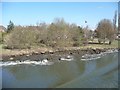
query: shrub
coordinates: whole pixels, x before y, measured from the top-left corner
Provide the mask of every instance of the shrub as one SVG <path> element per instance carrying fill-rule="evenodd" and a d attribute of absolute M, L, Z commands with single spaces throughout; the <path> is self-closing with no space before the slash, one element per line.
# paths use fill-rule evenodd
<path fill-rule="evenodd" d="M 29 48 L 34 45 L 36 45 L 36 37 L 37 33 L 36 35 L 37 32 L 33 30 L 29 30 L 26 28 L 20 27 L 16 27 L 12 30 L 14 31 L 10 31 L 12 32 L 8 34 L 5 38 L 5 44 L 6 44 L 8 48 Z"/>

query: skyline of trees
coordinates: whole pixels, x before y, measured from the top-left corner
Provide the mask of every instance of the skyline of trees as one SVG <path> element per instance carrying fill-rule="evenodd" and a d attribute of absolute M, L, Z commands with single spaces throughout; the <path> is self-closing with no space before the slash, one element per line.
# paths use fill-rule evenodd
<path fill-rule="evenodd" d="M 36 23 L 36 25 L 24 26 L 16 26 L 11 20 L 7 28 L 7 33 L 9 33 L 4 36 L 4 43 L 10 48 L 31 48 L 31 46 L 41 46 L 58 47 L 76 46 L 87 45 L 91 39 L 92 42 L 95 39 L 93 38 L 98 38 L 98 41 L 99 43 L 104 42 L 105 44 L 105 41 L 109 40 L 109 43 L 110 45 L 115 38 L 116 30 L 116 24 L 117 20 L 116 11 L 113 19 L 113 23 L 112 21 L 108 19 L 104 19 L 99 22 L 97 27 L 94 31 L 89 28 L 89 26 L 83 27 L 81 27 L 77 25 L 74 23 L 71 24 L 65 21 L 64 18 L 55 18 L 51 24 L 46 24 L 45 22 L 41 23 Z"/>

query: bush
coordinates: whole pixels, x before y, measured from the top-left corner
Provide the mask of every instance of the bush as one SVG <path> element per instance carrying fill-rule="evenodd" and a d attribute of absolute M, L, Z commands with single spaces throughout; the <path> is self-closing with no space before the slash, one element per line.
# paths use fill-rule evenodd
<path fill-rule="evenodd" d="M 5 38 L 5 44 L 6 44 L 8 48 L 18 48 L 16 49 L 20 48 L 21 49 L 26 48 L 30 48 L 31 46 L 36 45 L 36 38 L 37 32 L 33 30 L 28 30 L 27 28 L 19 27 L 15 27 L 13 31 L 10 31 L 12 32 L 8 34 Z"/>

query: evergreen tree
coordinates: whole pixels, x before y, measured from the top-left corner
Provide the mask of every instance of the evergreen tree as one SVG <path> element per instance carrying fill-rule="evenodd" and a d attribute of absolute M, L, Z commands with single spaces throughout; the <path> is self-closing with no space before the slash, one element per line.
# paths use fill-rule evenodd
<path fill-rule="evenodd" d="M 8 34 L 12 29 L 13 31 L 14 25 L 14 24 L 10 19 L 9 25 L 7 26 L 7 30 Z"/>

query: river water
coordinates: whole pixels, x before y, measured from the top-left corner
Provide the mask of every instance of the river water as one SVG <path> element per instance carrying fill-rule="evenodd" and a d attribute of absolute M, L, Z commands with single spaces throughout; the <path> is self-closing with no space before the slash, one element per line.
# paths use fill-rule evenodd
<path fill-rule="evenodd" d="M 1 73 L 2 71 L 2 88 L 117 88 L 118 86 L 118 52 L 114 52 L 112 53 L 108 53 L 100 55 L 97 55 L 95 56 L 100 58 L 87 57 L 89 58 L 83 58 L 87 56 L 74 57 L 73 60 L 69 61 L 63 60 L 54 62 L 54 64 L 47 65 L 35 64 L 19 64 L 9 65 L 5 65 L 5 63 L 1 63 L 2 68 L 0 71 Z M 84 59 L 81 59 L 82 58 Z"/>

